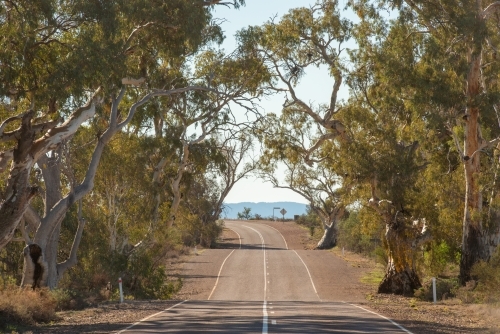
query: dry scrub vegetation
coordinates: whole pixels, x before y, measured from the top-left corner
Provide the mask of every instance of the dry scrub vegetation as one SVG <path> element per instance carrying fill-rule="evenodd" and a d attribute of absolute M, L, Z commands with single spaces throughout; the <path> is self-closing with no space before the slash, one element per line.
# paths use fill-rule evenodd
<path fill-rule="evenodd" d="M 47 289 L 36 290 L 26 289 L 21 289 L 17 286 L 8 284 L 0 291 L 0 329 L 14 330 L 8 326 L 23 325 L 33 325 L 37 323 L 45 323 L 53 321 L 57 319 L 56 313 L 57 303 L 53 293 Z"/>
<path fill-rule="evenodd" d="M 336 247 L 331 251 L 354 266 L 366 269 L 366 274 L 361 278 L 361 282 L 369 286 L 371 291 L 366 296 L 369 307 L 401 324 L 414 333 L 500 333 L 500 294 L 499 285 L 481 283 L 486 278 L 497 272 L 500 268 L 484 264 L 476 267 L 475 272 L 480 275 L 478 281 L 465 287 L 459 287 L 456 278 L 437 278 L 437 304 L 433 303 L 431 279 L 429 277 L 424 280 L 422 288 L 416 292 L 413 297 L 406 297 L 387 294 L 377 294 L 376 290 L 384 274 L 384 266 L 370 258 Z M 500 278 L 499 274 L 496 279 Z"/>

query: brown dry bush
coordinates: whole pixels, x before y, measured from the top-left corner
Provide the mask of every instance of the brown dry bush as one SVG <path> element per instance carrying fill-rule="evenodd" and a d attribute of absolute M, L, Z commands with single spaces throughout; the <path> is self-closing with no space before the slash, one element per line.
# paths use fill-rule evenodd
<path fill-rule="evenodd" d="M 15 324 L 30 325 L 42 322 L 49 322 L 57 319 L 56 312 L 56 301 L 53 297 L 48 289 L 33 290 L 29 289 L 22 289 L 14 285 L 8 285 L 2 290 L 0 290 L 0 328 L 4 327 L 8 324 Z"/>
<path fill-rule="evenodd" d="M 475 279 L 468 282 L 465 287 L 461 287 L 456 290 L 456 296 L 465 303 L 477 303 L 500 304 L 500 246 L 488 262 L 482 261 L 474 265 L 472 269 L 472 274 Z"/>

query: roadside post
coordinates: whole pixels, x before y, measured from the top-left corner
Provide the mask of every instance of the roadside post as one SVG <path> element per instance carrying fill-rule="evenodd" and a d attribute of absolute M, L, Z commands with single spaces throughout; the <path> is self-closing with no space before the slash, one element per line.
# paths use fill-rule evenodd
<path fill-rule="evenodd" d="M 120 303 L 123 303 L 124 300 L 123 295 L 122 283 L 122 279 L 120 276 L 118 280 L 119 285 L 120 301 Z"/>
<path fill-rule="evenodd" d="M 433 301 L 435 305 L 437 301 L 436 290 L 436 278 L 434 277 L 432 277 L 432 281 L 433 295 Z"/>
<path fill-rule="evenodd" d="M 275 210 L 279 210 L 281 208 L 279 207 L 273 207 L 273 221 L 275 221 L 274 212 Z"/>

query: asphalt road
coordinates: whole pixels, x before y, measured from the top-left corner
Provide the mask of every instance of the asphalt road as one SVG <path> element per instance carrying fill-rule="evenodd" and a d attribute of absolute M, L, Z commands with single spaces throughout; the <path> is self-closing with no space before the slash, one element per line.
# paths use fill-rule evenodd
<path fill-rule="evenodd" d="M 248 222 L 226 221 L 226 226 L 238 234 L 240 246 L 233 250 L 205 250 L 201 266 L 205 266 L 204 272 L 211 272 L 211 275 L 199 275 L 195 272 L 190 274 L 202 283 L 211 284 L 211 289 L 198 295 L 200 300 L 184 301 L 164 311 L 143 320 L 118 333 L 323 333 L 411 333 L 401 326 L 386 318 L 348 301 L 348 297 L 341 292 L 334 296 L 321 292 L 333 290 L 324 288 L 324 284 L 335 284 L 335 277 L 321 275 L 321 268 L 309 269 L 308 261 L 319 252 L 289 250 L 286 241 L 278 231 L 267 225 Z M 340 280 L 342 273 L 336 273 Z M 207 294 L 206 300 L 201 300 Z"/>

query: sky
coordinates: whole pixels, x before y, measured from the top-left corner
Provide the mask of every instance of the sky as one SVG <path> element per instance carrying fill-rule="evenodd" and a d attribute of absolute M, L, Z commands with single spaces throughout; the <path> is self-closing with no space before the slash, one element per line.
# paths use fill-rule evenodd
<path fill-rule="evenodd" d="M 223 6 L 217 5 L 213 16 L 226 20 L 221 24 L 227 38 L 221 47 L 228 53 L 236 48 L 234 34 L 239 30 L 250 25 L 260 25 L 266 22 L 271 18 L 276 16 L 277 20 L 293 8 L 302 7 L 308 7 L 314 4 L 315 0 L 246 0 L 246 5 L 237 10 Z M 251 176 L 246 179 L 240 180 L 233 188 L 226 198 L 225 203 L 252 202 L 268 202 L 289 201 L 309 204 L 304 198 L 291 190 L 274 188 L 270 183 L 266 183 L 257 178 Z M 297 89 L 298 95 L 303 100 L 315 103 L 327 103 L 330 97 L 333 80 L 324 69 L 315 69 L 307 71 Z M 269 99 L 260 101 L 265 113 L 273 112 L 279 114 L 283 101 L 283 96 L 279 95 Z M 347 90 L 344 86 L 339 93 L 339 98 L 347 99 Z M 345 1 L 339 0 L 341 8 L 345 5 Z"/>

